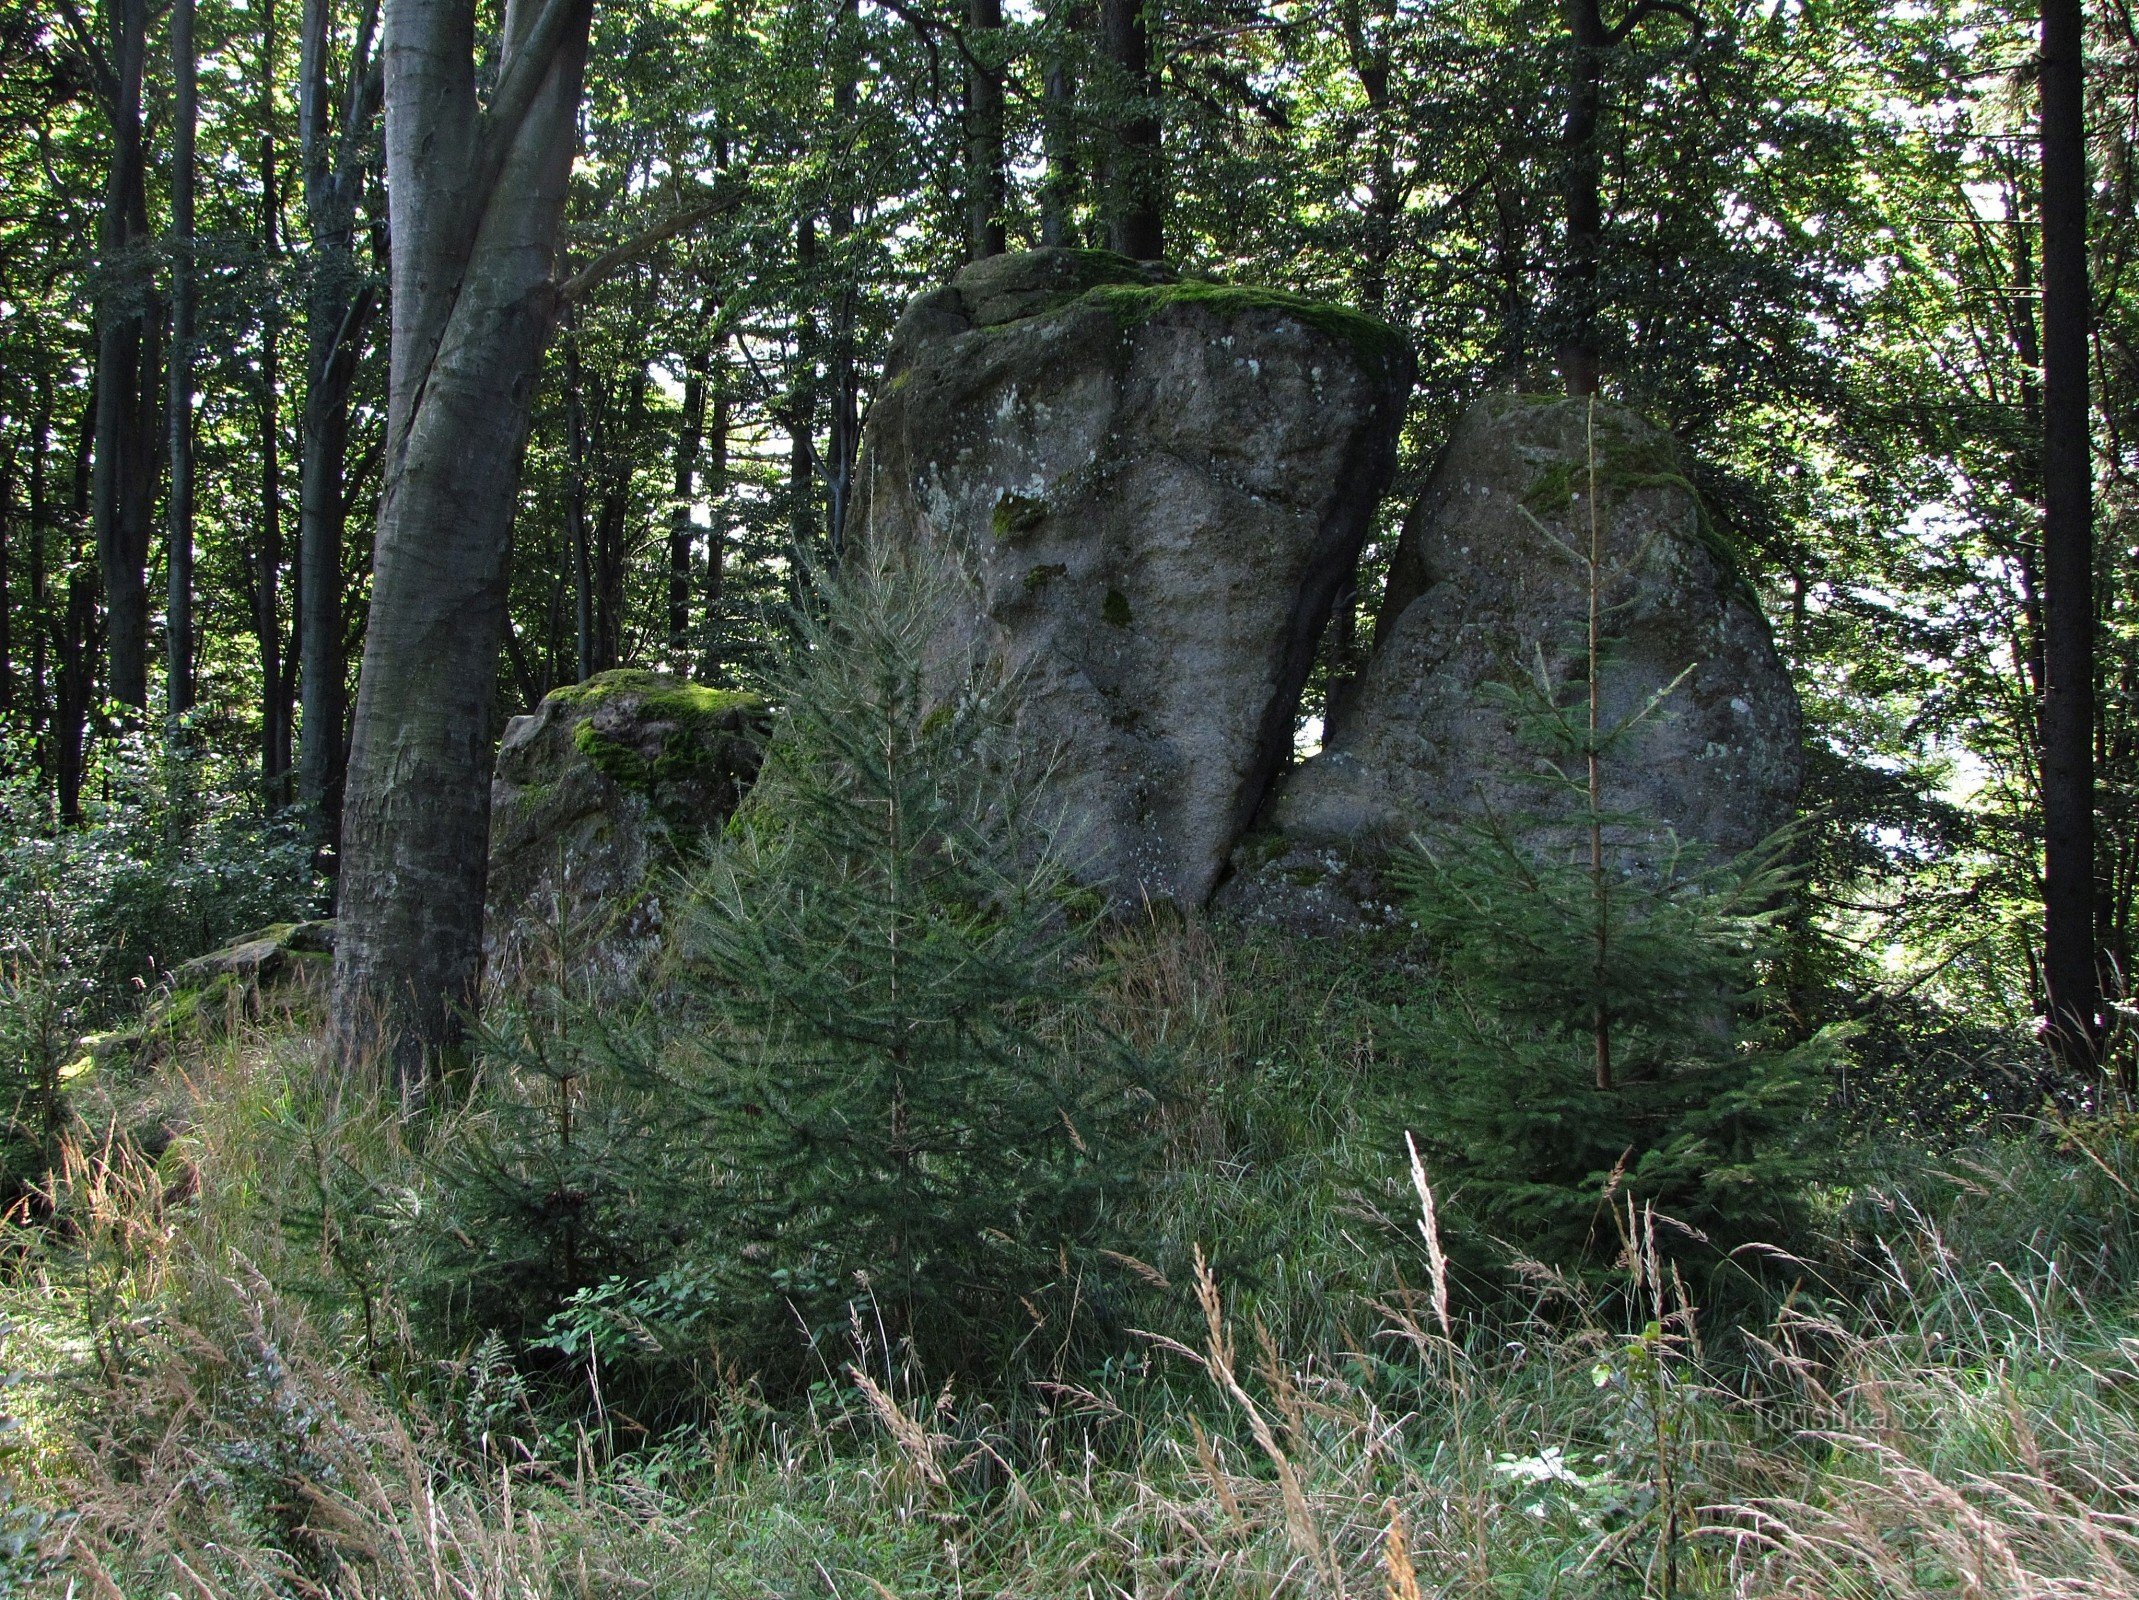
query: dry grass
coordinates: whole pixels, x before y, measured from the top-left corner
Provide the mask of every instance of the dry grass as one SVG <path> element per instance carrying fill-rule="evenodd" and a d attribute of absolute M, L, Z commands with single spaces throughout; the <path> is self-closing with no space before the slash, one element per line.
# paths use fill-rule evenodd
<path fill-rule="evenodd" d="M 1628 1272 L 1650 1295 L 1650 1325 L 1632 1328 L 1548 1284 L 1551 1317 L 1467 1319 L 1448 1288 L 1430 1172 L 1394 1174 L 1415 1202 L 1424 1281 L 1361 1306 L 1289 1319 L 1268 1287 L 1244 1296 L 1196 1254 L 1179 1286 L 1143 1267 L 1153 1309 L 1173 1315 L 1126 1366 L 987 1397 L 934 1389 L 866 1352 L 799 1415 L 736 1414 L 655 1450 L 609 1455 L 598 1427 L 528 1412 L 494 1426 L 470 1420 L 476 1354 L 422 1351 L 398 1318 L 379 1244 L 336 1213 L 334 1195 L 385 1187 L 422 1204 L 423 1167 L 397 1111 L 326 1068 L 303 1033 L 271 1018 L 161 1066 L 154 1097 L 184 1132 L 151 1164 L 115 1129 L 78 1139 L 53 1186 L 59 1228 L 7 1292 L 15 1364 L 38 1374 L 17 1405 L 36 1443 L 17 1491 L 68 1513 L 46 1542 L 49 1595 L 240 1597 L 828 1596 L 833 1600 L 1298 1597 L 1481 1600 L 1526 1596 L 2104 1597 L 2139 1594 L 2139 1322 L 2077 1293 L 2054 1237 L 1989 1263 L 1946 1238 L 1933 1217 L 1897 1211 L 1882 1273 L 1856 1306 L 1800 1301 L 1745 1356 L 1703 1350 L 1701 1323 L 1657 1266 L 1645 1218 L 1624 1220 Z M 1108 1022 L 1224 1077 L 1258 1041 L 1207 934 L 1161 926 L 1115 956 Z M 1223 1176 L 1198 1178 L 1180 1230 L 1214 1243 L 1263 1190 Z M 1301 1253 L 1389 1252 L 1390 1232 L 1351 1241 L 1347 1213 L 1293 1244 Z M 1183 1123 L 1177 1161 L 1233 1136 L 1218 1117 Z M 1351 1322 L 1372 1332 L 1355 1342 L 1297 1333 Z"/>

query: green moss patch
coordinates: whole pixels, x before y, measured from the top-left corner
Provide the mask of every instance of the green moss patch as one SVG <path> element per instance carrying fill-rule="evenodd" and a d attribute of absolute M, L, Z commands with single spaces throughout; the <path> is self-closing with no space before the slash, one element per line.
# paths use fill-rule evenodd
<path fill-rule="evenodd" d="M 1126 596 L 1118 589 L 1109 587 L 1105 595 L 1102 607 L 1102 614 L 1106 622 L 1116 627 L 1126 627 L 1132 622 L 1132 611 Z"/>
<path fill-rule="evenodd" d="M 1028 594 L 1035 592 L 1054 579 L 1067 575 L 1067 565 L 1060 563 L 1049 563 L 1035 566 L 1028 571 L 1024 580 L 1024 588 Z"/>
<path fill-rule="evenodd" d="M 996 538 L 1003 540 L 1013 539 L 1032 532 L 1050 514 L 1045 500 L 1005 491 L 996 501 L 992 514 L 992 527 Z"/>
<path fill-rule="evenodd" d="M 1281 290 L 1196 281 L 1161 285 L 1107 284 L 1093 288 L 1080 297 L 1082 302 L 1108 310 L 1126 327 L 1136 327 L 1167 307 L 1182 305 L 1205 306 L 1221 316 L 1237 316 L 1254 310 L 1280 313 L 1349 348 L 1370 368 L 1385 373 L 1396 370 L 1407 349 L 1403 335 L 1389 325 L 1348 307 Z"/>

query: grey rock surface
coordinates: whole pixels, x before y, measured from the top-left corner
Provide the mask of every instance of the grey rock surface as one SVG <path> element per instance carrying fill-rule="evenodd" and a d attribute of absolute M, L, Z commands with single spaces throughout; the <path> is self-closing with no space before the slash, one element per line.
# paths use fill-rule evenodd
<path fill-rule="evenodd" d="M 1268 291 L 1166 281 L 1162 270 L 1101 252 L 1045 250 L 993 258 L 913 303 L 901 321 L 868 426 L 846 533 L 850 545 L 951 575 L 967 597 L 940 645 L 946 686 L 973 660 L 1023 675 L 1022 716 L 1036 748 L 1051 750 L 1069 845 L 1085 877 L 1125 904 L 1161 898 L 1192 909 L 1204 904 L 1290 746 L 1298 695 L 1339 581 L 1348 574 L 1391 472 L 1414 359 L 1393 329 L 1340 308 Z"/>
<path fill-rule="evenodd" d="M 1359 692 L 1322 752 L 1288 777 L 1267 818 L 1290 845 L 1373 851 L 1399 842 L 1420 826 L 1490 809 L 1510 817 L 1538 807 L 1540 790 L 1518 774 L 1539 771 L 1539 751 L 1518 737 L 1513 711 L 1481 691 L 1490 683 L 1515 683 L 1540 651 L 1564 700 L 1584 674 L 1590 510 L 1590 413 L 1584 401 L 1500 396 L 1481 404 L 1461 423 L 1404 528 Z M 1613 725 L 1686 672 L 1662 706 L 1603 761 L 1605 808 L 1642 818 L 1724 855 L 1744 851 L 1791 818 L 1803 773 L 1799 704 L 1762 612 L 1738 578 L 1723 541 L 1706 522 L 1676 442 L 1629 410 L 1599 402 L 1595 409 L 1595 468 L 1607 635 L 1616 641 L 1601 673 L 1603 723 Z"/>
<path fill-rule="evenodd" d="M 762 707 L 753 695 L 715 690 L 651 672 L 618 670 L 551 693 L 533 714 L 511 719 L 502 741 L 494 777 L 485 933 L 486 981 L 507 985 L 525 976 L 591 976 L 599 985 L 627 986 L 640 981 L 659 944 L 665 869 L 678 865 L 731 815 L 756 774 L 762 746 Z"/>

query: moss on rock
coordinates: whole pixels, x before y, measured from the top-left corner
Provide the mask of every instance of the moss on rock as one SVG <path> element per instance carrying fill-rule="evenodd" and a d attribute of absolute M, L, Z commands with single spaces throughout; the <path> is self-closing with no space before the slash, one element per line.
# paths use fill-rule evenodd
<path fill-rule="evenodd" d="M 1031 532 L 1048 516 L 1048 507 L 1045 500 L 1006 491 L 997 500 L 992 515 L 992 530 L 998 539 L 1012 539 Z"/>
<path fill-rule="evenodd" d="M 1080 302 L 1108 310 L 1127 328 L 1138 326 L 1160 312 L 1176 305 L 1199 306 L 1228 317 L 1262 310 L 1281 314 L 1351 349 L 1362 362 L 1379 371 L 1388 371 L 1403 359 L 1405 338 L 1395 327 L 1348 307 L 1281 290 L 1193 280 L 1167 284 L 1102 284 L 1083 293 Z"/>

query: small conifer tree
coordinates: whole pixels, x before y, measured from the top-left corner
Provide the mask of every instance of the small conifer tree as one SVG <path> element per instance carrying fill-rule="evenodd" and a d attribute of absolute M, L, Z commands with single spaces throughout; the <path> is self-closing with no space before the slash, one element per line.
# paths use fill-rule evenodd
<path fill-rule="evenodd" d="M 1729 862 L 1679 840 L 1657 819 L 1606 804 L 1606 770 L 1668 706 L 1685 673 L 1621 718 L 1606 716 L 1601 685 L 1613 659 L 1612 598 L 1647 552 L 1612 561 L 1603 545 L 1592 421 L 1586 549 L 1548 537 L 1580 572 L 1587 605 L 1558 669 L 1540 644 L 1517 682 L 1487 686 L 1537 760 L 1518 776 L 1536 804 L 1428 830 L 1396 869 L 1414 920 L 1439 957 L 1444 981 L 1424 1006 L 1411 1007 L 1406 1034 L 1436 1086 L 1431 1142 L 1481 1230 L 1568 1268 L 1610 1262 L 1620 1241 L 1606 1206 L 1631 1198 L 1684 1225 L 1682 1253 L 1710 1256 L 1793 1232 L 1810 1167 L 1801 1139 L 1840 1036 L 1787 1037 L 1772 984 L 1778 918 L 1791 886 L 1781 837 Z"/>
<path fill-rule="evenodd" d="M 1012 1347 L 1041 1330 L 1048 1352 L 1090 1330 L 1113 1203 L 1138 1180 L 1153 1101 L 1141 1063 L 1070 1018 L 1089 979 L 1088 936 L 1099 906 L 1070 880 L 1044 800 L 1044 754 L 1025 749 L 1016 726 L 1017 686 L 939 659 L 944 595 L 931 580 L 880 570 L 837 579 L 824 617 L 798 620 L 798 640 L 771 688 L 781 713 L 759 784 L 694 877 L 675 916 L 662 1000 L 621 1019 L 555 1005 L 494 1043 L 495 1061 L 526 1103 L 463 1162 L 459 1232 L 485 1242 L 474 1275 L 507 1292 L 494 1324 L 525 1328 L 531 1310 L 548 1317 L 548 1343 L 572 1355 L 613 1336 L 607 1362 L 646 1361 L 649 1347 L 708 1349 L 779 1386 L 837 1360 L 853 1327 L 940 1370 L 996 1369 Z"/>
<path fill-rule="evenodd" d="M 810 624 L 779 693 L 786 713 L 758 789 L 705 878 L 678 945 L 687 987 L 702 1007 L 686 1076 L 731 1176 L 711 1195 L 721 1234 L 739 1247 L 721 1268 L 738 1295 L 815 1329 L 846 1322 L 856 1304 L 935 1364 L 968 1364 L 1051 1317 L 1055 1292 L 1086 1271 L 1110 1202 L 1136 1179 L 1151 1099 L 1141 1066 L 1122 1048 L 1078 1049 L 1059 1022 L 1081 993 L 1080 957 L 1098 907 L 1070 882 L 1044 797 L 1045 752 L 1028 749 L 1016 725 L 1017 685 L 929 663 L 945 630 L 938 584 L 915 575 L 879 572 L 841 580 L 826 621 Z"/>

